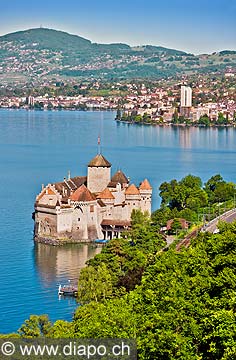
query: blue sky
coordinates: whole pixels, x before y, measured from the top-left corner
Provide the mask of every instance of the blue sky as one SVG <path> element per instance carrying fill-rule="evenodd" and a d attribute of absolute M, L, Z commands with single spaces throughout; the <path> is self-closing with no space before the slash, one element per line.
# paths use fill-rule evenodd
<path fill-rule="evenodd" d="M 93 42 L 107 43 L 116 42 L 123 42 L 132 45 L 148 44 L 165 46 L 195 53 L 210 52 L 227 49 L 236 49 L 236 0 L 159 0 L 79 0 L 42 0 L 38 1 L 30 0 L 0 0 L 0 35 L 11 32 L 39 26 L 47 27 L 65 31 L 79 35 L 89 39 Z"/>

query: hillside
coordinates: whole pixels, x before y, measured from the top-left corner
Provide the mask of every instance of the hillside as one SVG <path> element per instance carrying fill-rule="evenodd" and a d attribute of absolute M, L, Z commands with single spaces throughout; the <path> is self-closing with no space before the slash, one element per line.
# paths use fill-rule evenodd
<path fill-rule="evenodd" d="M 236 51 L 230 51 L 226 50 L 216 53 L 210 55 L 206 54 L 198 56 L 174 49 L 170 49 L 160 46 L 147 45 L 132 47 L 126 44 L 119 43 L 111 44 L 99 44 L 95 43 L 76 35 L 72 35 L 65 32 L 51 29 L 39 28 L 8 34 L 0 37 L 0 80 L 3 85 L 11 83 L 15 84 L 31 82 L 38 83 L 52 79 L 60 80 L 74 78 L 100 78 L 109 79 L 158 78 L 182 74 L 187 74 L 195 72 L 212 72 L 221 71 L 228 67 L 236 67 Z"/>

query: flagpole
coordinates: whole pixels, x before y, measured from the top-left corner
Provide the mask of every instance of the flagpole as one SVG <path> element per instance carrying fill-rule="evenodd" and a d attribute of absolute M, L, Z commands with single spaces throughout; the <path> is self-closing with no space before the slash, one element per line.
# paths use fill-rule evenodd
<path fill-rule="evenodd" d="M 101 143 L 100 134 L 98 137 L 98 153 L 100 156 L 101 152 Z"/>

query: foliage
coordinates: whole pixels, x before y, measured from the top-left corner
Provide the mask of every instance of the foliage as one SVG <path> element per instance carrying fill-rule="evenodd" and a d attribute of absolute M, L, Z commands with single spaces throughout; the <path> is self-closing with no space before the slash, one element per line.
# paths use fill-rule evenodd
<path fill-rule="evenodd" d="M 198 124 L 208 126 L 210 126 L 210 120 L 208 115 L 206 114 L 202 116 L 201 115 L 198 121 Z"/>
<path fill-rule="evenodd" d="M 201 188 L 201 179 L 198 177 L 192 175 L 188 175 L 180 181 L 173 180 L 169 183 L 165 182 L 161 184 L 160 189 L 160 195 L 162 199 L 162 206 L 169 206 L 170 210 L 175 208 L 180 211 L 186 208 L 196 211 L 207 204 L 207 195 Z"/>
<path fill-rule="evenodd" d="M 184 359 L 230 360 L 236 358 L 236 315 L 235 311 L 236 301 L 236 278 L 234 269 L 236 265 L 236 224 L 222 224 L 220 226 L 220 233 L 215 235 L 207 233 L 201 234 L 193 240 L 190 247 L 179 252 L 174 250 L 158 253 L 150 264 L 146 267 L 141 284 L 123 297 L 106 300 L 102 302 L 92 302 L 77 309 L 72 323 L 62 322 L 56 322 L 50 333 L 51 336 L 64 337 L 106 338 L 110 337 L 127 338 L 136 338 L 138 349 L 138 355 L 141 360 L 157 359 L 164 360 Z"/>
<path fill-rule="evenodd" d="M 152 220 L 155 225 L 161 227 L 165 227 L 168 220 L 176 218 L 183 218 L 191 223 L 196 223 L 203 218 L 202 217 L 207 215 L 207 219 L 215 217 L 219 214 L 219 204 L 229 202 L 228 206 L 233 206 L 233 200 L 235 197 L 235 183 L 227 182 L 218 174 L 210 178 L 203 187 L 202 182 L 200 178 L 192 175 L 188 175 L 178 182 L 175 178 L 169 182 L 163 182 L 160 186 L 160 195 L 162 199 L 161 204 L 161 208 L 155 211 L 152 215 Z"/>
<path fill-rule="evenodd" d="M 47 315 L 31 315 L 30 318 L 25 321 L 18 331 L 18 332 L 22 337 L 27 338 L 34 338 L 47 335 L 51 327 L 51 324 L 49 320 Z"/>
<path fill-rule="evenodd" d="M 110 297 L 112 293 L 112 278 L 105 264 L 101 263 L 97 268 L 90 266 L 84 268 L 81 272 L 80 278 L 78 284 L 78 300 L 81 304 L 92 301 L 98 302 L 99 301 L 104 300 Z"/>
<path fill-rule="evenodd" d="M 174 218 L 172 224 L 171 223 L 171 228 L 169 232 L 171 234 L 176 234 L 178 230 L 181 230 L 182 229 L 182 225 L 181 224 L 180 219 L 176 218 Z"/>
<path fill-rule="evenodd" d="M 209 201 L 211 204 L 218 202 L 226 201 L 231 199 L 234 197 L 235 191 L 235 184 L 231 183 L 227 183 L 222 177 L 222 176 L 218 174 L 214 176 L 213 176 L 206 182 L 205 187 L 205 191 L 206 191 L 208 195 Z"/>

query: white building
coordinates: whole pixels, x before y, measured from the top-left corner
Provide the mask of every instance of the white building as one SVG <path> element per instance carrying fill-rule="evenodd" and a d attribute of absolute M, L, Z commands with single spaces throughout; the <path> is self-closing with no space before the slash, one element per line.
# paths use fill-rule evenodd
<path fill-rule="evenodd" d="M 191 87 L 187 86 L 181 86 L 181 107 L 192 107 L 192 91 Z"/>

